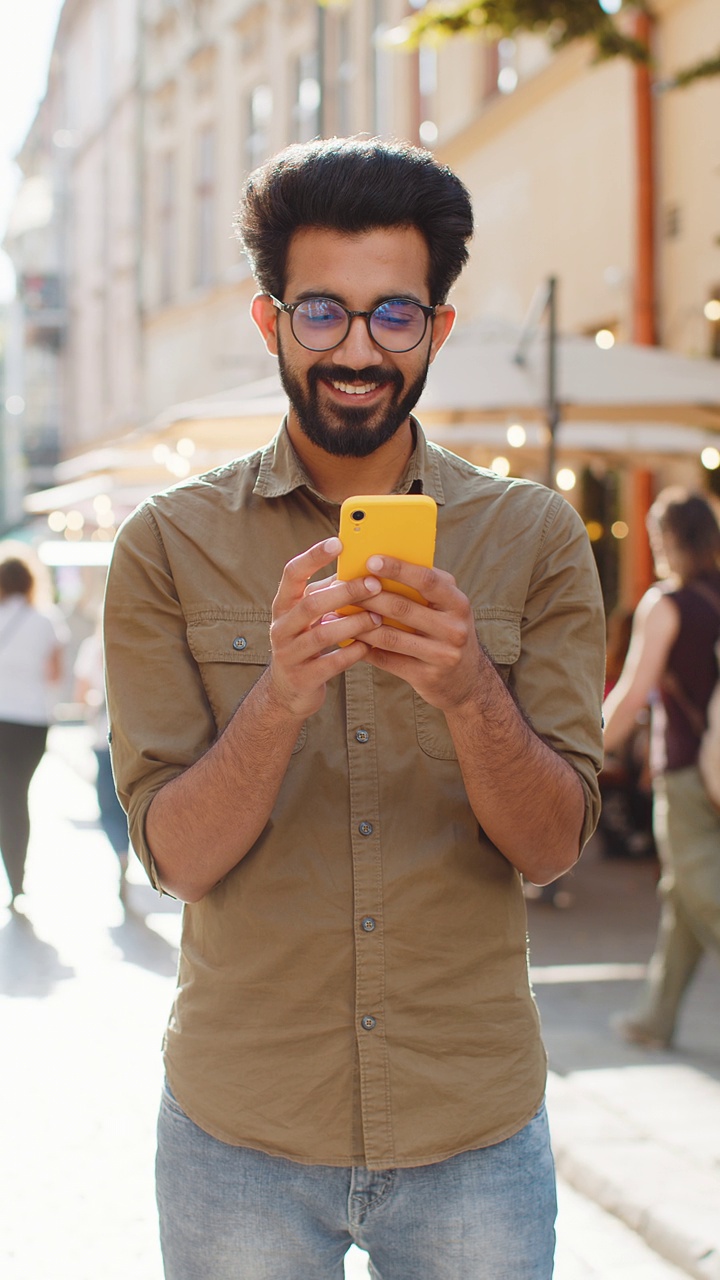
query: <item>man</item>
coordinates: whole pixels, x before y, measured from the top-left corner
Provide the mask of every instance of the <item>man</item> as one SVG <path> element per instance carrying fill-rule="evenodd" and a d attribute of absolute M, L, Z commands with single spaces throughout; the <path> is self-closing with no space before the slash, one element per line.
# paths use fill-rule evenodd
<path fill-rule="evenodd" d="M 186 901 L 177 998 L 164 1045 L 167 1080 L 159 1124 L 157 1175 L 164 1263 L 169 1280 L 324 1280 L 342 1275 L 342 1258 L 353 1240 L 366 1249 L 381 1280 L 545 1280 L 552 1272 L 556 1192 L 543 1101 L 546 1065 L 528 979 L 522 876 L 544 884 L 571 868 L 597 820 L 603 613 L 583 523 L 558 495 L 534 484 L 499 479 L 428 443 L 411 412 L 455 317 L 446 297 L 466 258 L 473 219 L 467 191 L 431 154 L 401 144 L 338 139 L 289 148 L 249 177 L 237 226 L 260 289 L 251 311 L 269 351 L 277 356 L 290 411 L 275 440 L 263 450 L 144 503 L 119 534 L 108 586 L 106 636 L 114 767 L 136 847 L 155 886 Z M 335 581 L 339 503 L 349 495 L 424 492 L 439 504 L 436 569 L 372 557 L 365 578 Z M 380 576 L 418 588 L 426 606 L 382 589 Z"/>

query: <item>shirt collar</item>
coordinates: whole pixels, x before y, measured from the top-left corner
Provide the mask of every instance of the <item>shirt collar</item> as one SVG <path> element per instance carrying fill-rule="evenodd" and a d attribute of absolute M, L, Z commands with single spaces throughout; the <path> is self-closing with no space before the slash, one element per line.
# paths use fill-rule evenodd
<path fill-rule="evenodd" d="M 293 447 L 287 432 L 287 419 L 284 419 L 276 436 L 261 452 L 260 465 L 254 491 L 259 496 L 267 498 L 282 497 L 303 486 L 325 502 L 324 496 L 318 493 L 304 468 Z M 416 444 L 405 471 L 394 492 L 403 494 L 412 493 L 426 493 L 442 506 L 445 502 L 437 454 L 430 446 L 418 421 L 413 416 L 412 421 Z"/>

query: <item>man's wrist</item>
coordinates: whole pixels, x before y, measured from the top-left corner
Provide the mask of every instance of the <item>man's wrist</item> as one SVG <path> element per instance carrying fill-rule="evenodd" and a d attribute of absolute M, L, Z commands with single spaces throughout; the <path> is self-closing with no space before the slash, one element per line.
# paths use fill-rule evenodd
<path fill-rule="evenodd" d="M 302 707 L 297 695 L 290 691 L 284 691 L 275 678 L 271 662 L 256 686 L 257 694 L 262 700 L 262 706 L 279 729 L 285 725 L 299 729 L 315 708 Z"/>

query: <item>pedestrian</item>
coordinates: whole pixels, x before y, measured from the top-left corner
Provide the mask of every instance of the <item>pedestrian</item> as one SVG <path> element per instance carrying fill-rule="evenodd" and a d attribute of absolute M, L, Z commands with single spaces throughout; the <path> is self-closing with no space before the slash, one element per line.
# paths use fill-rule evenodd
<path fill-rule="evenodd" d="M 28 795 L 31 781 L 45 751 L 52 709 L 53 686 L 59 681 L 62 671 L 62 649 L 67 640 L 67 630 L 56 612 L 38 609 L 35 604 L 36 576 L 28 559 L 7 552 L 0 560 L 0 849 L 10 888 L 10 908 L 15 911 L 21 906 L 30 832 Z"/>
<path fill-rule="evenodd" d="M 632 731 L 639 711 L 650 702 L 653 717 L 650 750 L 654 795 L 653 826 L 662 871 L 659 884 L 662 906 L 658 937 L 640 1004 L 635 1012 L 614 1022 L 623 1039 L 652 1049 L 671 1045 L 682 1000 L 704 950 L 720 950 L 720 816 L 706 795 L 698 767 L 699 747 L 709 699 L 719 674 L 714 648 L 720 632 L 720 529 L 707 499 L 675 487 L 662 491 L 649 511 L 648 524 L 657 570 L 663 580 L 649 589 L 637 607 L 627 659 L 620 679 L 605 703 L 605 743 L 607 752 L 617 751 Z"/>
<path fill-rule="evenodd" d="M 598 829 L 601 836 L 604 857 L 634 857 L 656 856 L 652 831 L 652 792 L 649 771 L 649 711 L 643 706 L 623 743 L 621 752 L 606 755 L 600 778 L 602 805 Z M 632 628 L 633 611 L 619 606 L 608 617 L 607 628 L 605 700 L 617 682 L 622 672 L 629 647 Z"/>
<path fill-rule="evenodd" d="M 113 762 L 133 842 L 155 887 L 185 900 L 178 991 L 165 1042 L 166 1082 L 158 1129 L 157 1187 L 165 1273 L 169 1280 L 337 1277 L 352 1240 L 368 1251 L 376 1274 L 459 1280 L 547 1280 L 553 1266 L 555 1187 L 544 1102 L 546 1059 L 528 976 L 522 875 L 548 882 L 573 865 L 597 818 L 604 619 L 594 562 L 582 521 L 560 495 L 534 483 L 501 479 L 428 442 L 412 411 L 455 318 L 447 294 L 466 260 L 473 219 L 469 196 L 457 177 L 424 150 L 376 140 L 335 139 L 292 146 L 249 176 L 236 226 L 259 287 L 251 313 L 283 380 L 290 411 L 271 444 L 144 503 L 120 530 L 108 578 L 105 631 Z M 389 493 L 431 495 L 439 513 L 435 569 L 371 555 L 365 577 L 336 581 L 339 503 L 350 496 Z M 418 589 L 426 605 L 384 589 L 381 577 Z"/>
<path fill-rule="evenodd" d="M 113 777 L 108 738 L 108 723 L 104 683 L 104 666 L 101 621 L 79 647 L 74 666 L 76 700 L 84 705 L 86 720 L 92 731 L 93 751 L 96 762 L 96 790 L 101 826 L 116 856 L 119 869 L 119 893 L 122 903 L 126 902 L 126 876 L 128 864 L 128 832 L 126 815 L 118 800 Z"/>

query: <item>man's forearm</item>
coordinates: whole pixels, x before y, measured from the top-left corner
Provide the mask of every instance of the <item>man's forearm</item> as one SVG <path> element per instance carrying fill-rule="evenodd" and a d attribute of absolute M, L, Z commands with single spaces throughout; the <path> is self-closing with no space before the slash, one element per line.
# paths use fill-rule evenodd
<path fill-rule="evenodd" d="M 521 713 L 489 659 L 484 656 L 482 677 L 472 700 L 445 713 L 456 749 L 470 803 L 483 830 L 508 860 L 530 881 L 544 885 L 572 867 L 579 854 L 585 807 L 582 785 L 572 766 L 538 737 Z"/>
<path fill-rule="evenodd" d="M 247 696 L 218 740 L 195 764 L 163 787 L 153 799 L 146 818 L 146 835 L 163 887 L 183 901 L 198 901 L 246 855 L 268 822 L 303 721 L 289 713 L 275 699 L 267 671 Z"/>

